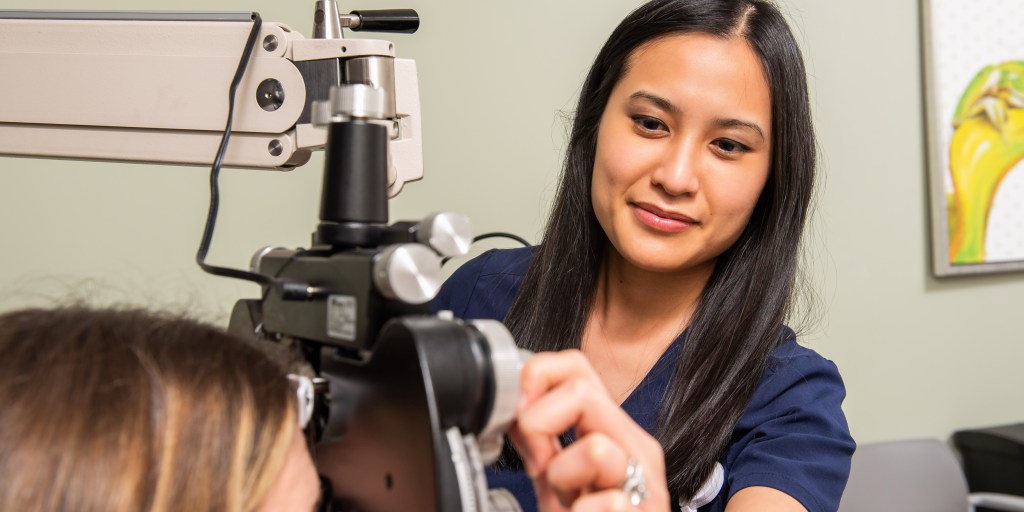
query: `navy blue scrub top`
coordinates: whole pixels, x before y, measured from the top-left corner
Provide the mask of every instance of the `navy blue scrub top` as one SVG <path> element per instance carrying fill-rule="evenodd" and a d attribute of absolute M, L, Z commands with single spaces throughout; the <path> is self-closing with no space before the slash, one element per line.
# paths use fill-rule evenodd
<path fill-rule="evenodd" d="M 836 510 L 848 477 L 851 457 L 855 446 L 840 406 L 845 396 L 845 388 L 835 365 L 812 350 L 797 344 L 794 334 L 787 329 L 786 340 L 771 354 L 767 369 L 749 405 L 735 426 L 731 440 L 720 461 L 725 471 L 725 482 L 718 498 L 701 508 L 700 512 L 722 512 L 732 495 L 748 486 L 765 486 L 780 490 L 796 499 L 810 512 L 832 512 Z M 447 280 L 433 304 L 435 311 L 450 310 L 459 318 L 504 320 L 527 269 L 533 248 L 492 250 L 466 263 Z M 661 401 L 672 375 L 672 367 L 682 343 L 681 335 L 668 348 L 622 406 L 638 424 L 653 434 Z M 536 501 L 531 482 L 521 469 L 496 469 L 488 468 L 488 486 L 506 488 L 516 495 L 525 512 L 536 511 Z"/>

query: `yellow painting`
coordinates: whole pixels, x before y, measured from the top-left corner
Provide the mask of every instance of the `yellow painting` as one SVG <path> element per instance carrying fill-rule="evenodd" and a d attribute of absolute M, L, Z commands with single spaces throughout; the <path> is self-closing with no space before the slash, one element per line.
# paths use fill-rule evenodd
<path fill-rule="evenodd" d="M 985 263 L 985 240 L 989 213 L 998 188 L 1005 177 L 1024 157 L 1024 59 L 987 66 L 977 73 L 961 97 L 952 120 L 954 130 L 950 148 L 950 173 L 953 189 L 947 202 L 949 222 L 949 261 L 954 264 Z"/>
<path fill-rule="evenodd" d="M 1024 16 L 1024 0 L 922 0 L 925 78 L 928 122 L 928 171 L 931 205 L 931 250 L 934 274 L 939 277 L 1024 270 L 1024 31 L 1019 28 Z"/>

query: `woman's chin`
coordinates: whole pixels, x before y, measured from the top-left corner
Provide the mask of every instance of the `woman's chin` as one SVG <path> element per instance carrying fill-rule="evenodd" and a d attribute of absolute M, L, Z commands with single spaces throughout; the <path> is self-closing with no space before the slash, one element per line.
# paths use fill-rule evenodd
<path fill-rule="evenodd" d="M 690 254 L 685 254 L 677 249 L 673 250 L 661 247 L 638 248 L 629 248 L 624 252 L 619 251 L 613 258 L 619 259 L 622 264 L 645 272 L 670 274 L 691 272 L 700 269 L 713 267 L 713 262 Z"/>

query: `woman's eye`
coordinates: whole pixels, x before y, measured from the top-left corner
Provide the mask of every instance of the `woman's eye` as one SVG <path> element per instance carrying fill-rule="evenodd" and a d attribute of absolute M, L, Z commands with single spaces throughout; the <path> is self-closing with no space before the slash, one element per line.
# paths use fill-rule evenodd
<path fill-rule="evenodd" d="M 659 133 L 667 131 L 667 126 L 659 120 L 655 118 L 647 116 L 633 116 L 632 118 L 635 125 L 637 127 L 642 131 L 648 133 Z"/>
<path fill-rule="evenodd" d="M 717 139 L 712 143 L 719 151 L 728 155 L 736 155 L 748 151 L 748 147 L 733 140 L 729 139 Z"/>

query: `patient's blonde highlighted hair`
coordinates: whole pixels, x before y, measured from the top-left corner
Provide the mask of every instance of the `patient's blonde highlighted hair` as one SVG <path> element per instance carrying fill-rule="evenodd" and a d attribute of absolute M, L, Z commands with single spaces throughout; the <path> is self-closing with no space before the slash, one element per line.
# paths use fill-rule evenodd
<path fill-rule="evenodd" d="M 280 471 L 297 427 L 295 396 L 283 370 L 256 348 L 215 328 L 180 318 L 144 312 L 70 308 L 54 310 L 27 310 L 0 315 L 0 476 L 0 511 L 54 511 L 251 512 L 257 508 Z"/>

